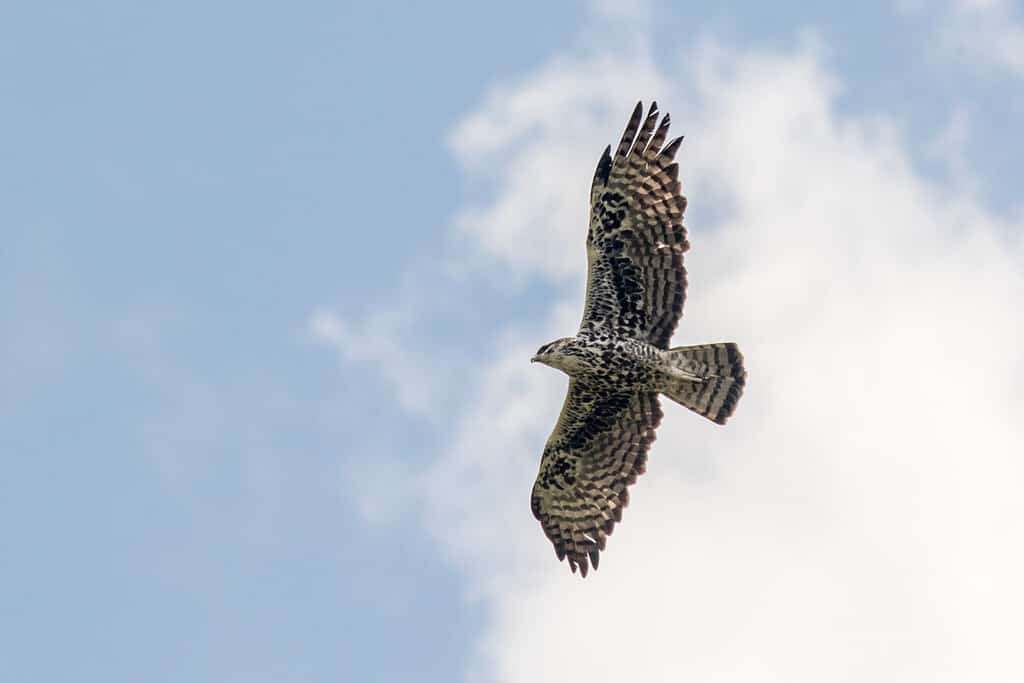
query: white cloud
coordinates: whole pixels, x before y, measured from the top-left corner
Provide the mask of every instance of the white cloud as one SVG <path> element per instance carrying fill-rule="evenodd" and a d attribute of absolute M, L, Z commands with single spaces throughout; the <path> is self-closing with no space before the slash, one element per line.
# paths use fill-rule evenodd
<path fill-rule="evenodd" d="M 421 510 L 426 526 L 490 608 L 472 680 L 929 681 L 1020 681 L 1017 616 L 1024 608 L 1024 502 L 1024 367 L 1022 361 L 1024 273 L 1021 225 L 1007 223 L 980 205 L 971 188 L 982 182 L 951 152 L 949 178 L 933 181 L 917 171 L 897 125 L 885 118 L 841 115 L 833 103 L 843 84 L 825 65 L 811 38 L 793 52 L 756 52 L 707 41 L 688 51 L 675 70 L 666 73 L 642 47 L 556 59 L 526 77 L 494 88 L 451 132 L 450 148 L 481 195 L 456 218 L 458 236 L 505 276 L 546 278 L 563 289 L 533 333 L 524 336 L 521 321 L 495 331 L 495 346 L 437 462 L 394 489 L 403 469 L 387 462 L 379 486 L 393 491 L 383 506 L 362 511 L 369 518 L 393 515 L 397 496 Z M 723 430 L 670 403 L 649 463 L 597 572 L 583 582 L 559 563 L 529 511 L 528 498 L 540 453 L 564 395 L 565 377 L 526 362 L 538 343 L 572 332 L 578 322 L 583 281 L 587 189 L 603 144 L 615 142 L 634 100 L 653 97 L 673 114 L 675 132 L 689 135 L 679 157 L 689 208 L 691 290 L 676 343 L 736 339 L 749 359 L 750 383 L 736 416 Z M 412 354 L 402 340 L 409 321 L 397 308 L 355 325 L 323 312 L 309 322 L 314 337 L 333 344 L 345 361 L 373 365 L 411 413 L 427 412 L 439 383 L 428 356 Z M 955 113 L 938 140 L 964 147 L 972 134 L 965 114 Z M 1004 5 L 991 3 L 957 12 L 1008 12 Z"/>
<path fill-rule="evenodd" d="M 1024 608 L 1024 503 L 1022 340 L 1024 276 L 1018 226 L 1004 225 L 967 193 L 917 174 L 904 142 L 887 120 L 838 115 L 833 100 L 841 84 L 811 47 L 788 53 L 732 52 L 709 41 L 669 75 L 641 54 L 558 60 L 510 86 L 497 88 L 451 135 L 457 157 L 494 195 L 461 216 L 460 230 L 511 272 L 541 274 L 567 284 L 532 342 L 499 348 L 447 450 L 422 484 L 431 530 L 492 609 L 475 678 L 499 680 L 906 681 L 1021 680 L 1017 616 Z M 565 378 L 525 362 L 536 343 L 571 332 L 579 319 L 587 187 L 603 142 L 614 142 L 635 98 L 657 96 L 688 138 L 680 156 L 689 201 L 691 294 L 676 342 L 736 339 L 748 357 L 750 384 L 735 418 L 722 430 L 669 403 L 649 465 L 595 575 L 582 582 L 558 562 L 528 510 L 528 495 L 541 449 L 563 397 Z"/>
<path fill-rule="evenodd" d="M 429 415 L 432 411 L 434 388 L 438 384 L 430 369 L 431 365 L 402 343 L 408 318 L 400 308 L 382 308 L 360 324 L 350 323 L 327 311 L 318 311 L 312 314 L 308 323 L 308 332 L 314 340 L 332 346 L 344 363 L 368 365 L 393 391 L 400 406 L 409 413 L 416 415 Z"/>

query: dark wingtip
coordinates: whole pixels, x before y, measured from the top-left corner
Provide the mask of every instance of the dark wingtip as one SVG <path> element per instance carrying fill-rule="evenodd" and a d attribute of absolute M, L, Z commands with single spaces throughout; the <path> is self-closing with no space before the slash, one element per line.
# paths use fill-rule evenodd
<path fill-rule="evenodd" d="M 623 132 L 615 152 L 614 159 L 617 163 L 625 158 L 632 146 L 635 137 L 640 127 L 641 120 L 643 113 L 642 102 L 638 101 Z"/>
<path fill-rule="evenodd" d="M 672 159 L 678 150 L 685 136 L 679 136 L 671 141 L 662 151 L 659 156 L 665 157 L 669 159 Z"/>
<path fill-rule="evenodd" d="M 594 184 L 599 183 L 603 185 L 606 184 L 609 178 L 612 165 L 611 150 L 611 145 L 607 145 L 600 159 L 595 172 L 594 180 Z"/>
<path fill-rule="evenodd" d="M 635 106 L 630 116 L 630 119 L 636 119 L 638 124 L 643 116 L 644 110 L 642 101 L 638 101 Z"/>

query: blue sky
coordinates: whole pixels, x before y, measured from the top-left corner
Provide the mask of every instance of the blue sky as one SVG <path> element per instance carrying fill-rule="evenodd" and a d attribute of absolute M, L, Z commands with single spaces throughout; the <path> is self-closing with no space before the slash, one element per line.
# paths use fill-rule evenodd
<path fill-rule="evenodd" d="M 1005 1 L 942 3 L 719 3 L 430 4 L 22 2 L 0 8 L 0 465 L 0 643 L 0 679 L 16 681 L 555 680 L 571 647 L 593 681 L 639 665 L 597 646 L 604 618 L 661 631 L 640 650 L 644 680 L 749 680 L 754 661 L 768 680 L 822 680 L 832 661 L 854 680 L 1016 680 L 1020 673 L 1000 620 L 1024 599 L 1015 579 L 1024 512 L 1016 501 L 1024 470 L 1011 455 L 1020 452 L 1022 243 L 1020 119 L 1024 103 L 1024 9 Z M 583 584 L 557 564 L 528 510 L 527 493 L 565 381 L 525 362 L 539 344 L 571 332 L 579 313 L 586 191 L 593 165 L 637 99 L 655 98 L 673 113 L 690 207 L 692 293 L 678 343 L 730 337 L 746 348 L 753 380 L 737 419 L 720 432 L 671 410 L 630 512 L 597 576 Z M 651 551 L 668 519 L 686 570 Z M 914 349 L 906 380 L 882 372 L 895 348 Z M 678 662 L 670 647 L 673 633 L 695 648 Z M 809 638 L 821 661 L 783 645 Z"/>

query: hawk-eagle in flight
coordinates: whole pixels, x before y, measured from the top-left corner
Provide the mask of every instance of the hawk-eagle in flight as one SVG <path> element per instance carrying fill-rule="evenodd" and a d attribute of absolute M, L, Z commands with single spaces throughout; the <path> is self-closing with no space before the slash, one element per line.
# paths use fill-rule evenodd
<path fill-rule="evenodd" d="M 531 499 L 532 510 L 561 560 L 567 558 L 570 568 L 586 576 L 589 566 L 598 567 L 599 555 L 628 501 L 628 488 L 644 470 L 647 453 L 661 419 L 659 393 L 717 423 L 724 424 L 740 398 L 746 378 L 742 356 L 733 342 L 669 348 L 669 343 L 682 311 L 687 283 L 683 257 L 689 246 L 682 220 L 687 201 L 681 193 L 675 156 L 682 137 L 665 144 L 670 118 L 667 113 L 658 125 L 658 106 L 653 102 L 645 118 L 638 102 L 613 157 L 608 146 L 598 163 L 592 184 L 590 224 L 587 238 L 588 278 L 583 318 L 577 335 L 543 345 L 532 359 L 563 371 L 571 378 L 561 413 L 545 447 Z"/>

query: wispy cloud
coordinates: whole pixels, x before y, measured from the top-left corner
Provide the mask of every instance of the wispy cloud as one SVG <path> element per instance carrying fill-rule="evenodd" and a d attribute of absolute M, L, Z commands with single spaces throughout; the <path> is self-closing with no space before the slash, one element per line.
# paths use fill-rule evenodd
<path fill-rule="evenodd" d="M 1005 0 L 950 0 L 946 2 L 931 4 L 912 2 L 897 3 L 898 8 L 913 14 L 931 14 L 935 17 L 939 45 L 958 62 L 1018 76 L 1024 76 L 1024 20 L 1015 4 Z"/>
<path fill-rule="evenodd" d="M 430 369 L 430 365 L 411 348 L 401 342 L 407 334 L 408 317 L 397 308 L 383 308 L 360 323 L 350 323 L 332 312 L 323 310 L 314 312 L 308 322 L 308 332 L 315 341 L 329 345 L 336 350 L 344 363 L 369 366 L 392 389 L 400 406 L 409 413 L 423 416 L 430 415 L 437 383 Z"/>
<path fill-rule="evenodd" d="M 952 18 L 946 25 L 946 36 L 954 46 L 989 63 L 993 66 L 1009 71 L 1018 76 L 1024 76 L 1024 20 L 1015 9 L 1014 5 L 1004 0 L 960 0 L 954 3 Z"/>

